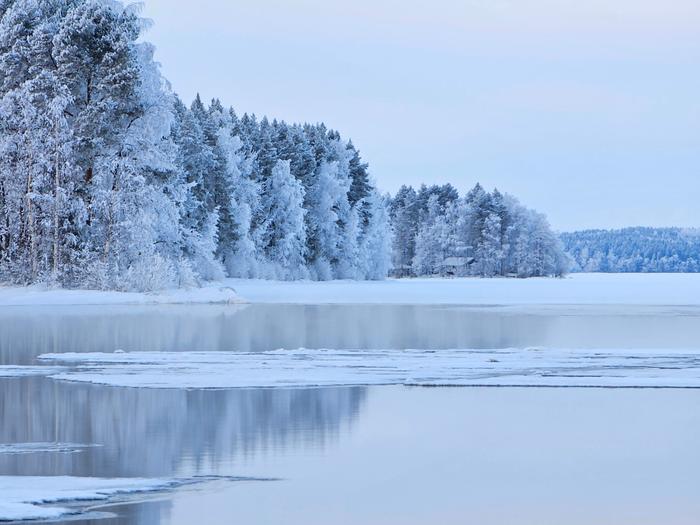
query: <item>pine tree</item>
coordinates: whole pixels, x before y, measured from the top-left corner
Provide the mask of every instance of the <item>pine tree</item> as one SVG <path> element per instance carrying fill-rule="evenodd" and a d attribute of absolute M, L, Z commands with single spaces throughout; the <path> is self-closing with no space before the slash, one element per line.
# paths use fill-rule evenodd
<path fill-rule="evenodd" d="M 416 275 L 438 275 L 442 269 L 442 264 L 446 256 L 446 226 L 444 220 L 444 213 L 439 202 L 438 194 L 432 194 L 428 199 L 424 218 L 415 241 L 415 255 L 412 263 L 413 271 Z"/>
<path fill-rule="evenodd" d="M 394 271 L 399 276 L 406 276 L 410 274 L 415 256 L 415 243 L 419 225 L 418 218 L 418 209 L 417 194 L 412 187 L 402 186 L 392 201 L 390 213 L 393 227 L 393 241 L 392 258 Z"/>
<path fill-rule="evenodd" d="M 140 290 L 192 285 L 227 275 L 241 277 L 384 279 L 393 263 L 394 275 L 440 274 L 448 257 L 456 259 L 458 275 L 561 275 L 568 262 L 545 218 L 495 190 L 489 194 L 478 184 L 462 199 L 451 184 L 402 188 L 393 199 L 381 196 L 369 176 L 369 167 L 353 144 L 322 124 L 292 124 L 246 114 L 241 117 L 215 99 L 207 107 L 198 95 L 189 108 L 171 94 L 153 58 L 153 47 L 141 41 L 143 23 L 132 8 L 107 0 L 0 0 L 0 281 L 20 283 L 50 282 L 58 285 Z M 659 249 L 652 253 L 633 253 L 617 243 L 587 251 L 579 266 L 617 271 L 626 268 L 697 268 L 699 258 L 681 258 L 682 250 Z"/>
<path fill-rule="evenodd" d="M 268 211 L 263 228 L 264 232 L 265 254 L 268 260 L 278 269 L 276 277 L 286 279 L 300 278 L 305 275 L 305 246 L 306 240 L 304 222 L 304 216 L 305 212 L 302 206 L 304 197 L 303 185 L 291 175 L 289 161 L 278 161 L 274 167 L 266 183 L 264 195 L 269 201 L 265 207 Z"/>
<path fill-rule="evenodd" d="M 386 278 L 391 268 L 391 255 L 392 239 L 388 209 L 390 198 L 381 196 L 376 189 L 372 189 L 369 194 L 364 200 L 364 209 L 368 210 L 368 221 L 362 232 L 359 246 L 361 276 L 366 279 L 379 280 Z"/>

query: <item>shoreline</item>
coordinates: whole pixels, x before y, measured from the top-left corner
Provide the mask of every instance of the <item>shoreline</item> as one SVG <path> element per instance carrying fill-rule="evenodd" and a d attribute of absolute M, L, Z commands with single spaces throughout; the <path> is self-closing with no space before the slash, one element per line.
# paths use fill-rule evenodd
<path fill-rule="evenodd" d="M 377 281 L 279 281 L 233 279 L 207 283 L 200 288 L 176 289 L 147 293 L 85 290 L 50 289 L 42 286 L 14 287 L 0 286 L 0 307 L 23 306 L 191 305 L 200 304 L 220 305 L 239 304 L 340 305 L 403 305 L 501 307 L 641 306 L 686 307 L 700 306 L 700 274 L 594 274 L 578 273 L 561 278 L 508 279 L 504 278 L 414 278 Z"/>

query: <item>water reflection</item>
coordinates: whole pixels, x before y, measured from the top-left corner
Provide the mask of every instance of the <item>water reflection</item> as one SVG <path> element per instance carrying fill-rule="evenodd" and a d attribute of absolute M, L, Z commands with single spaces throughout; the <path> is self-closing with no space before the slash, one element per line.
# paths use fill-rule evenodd
<path fill-rule="evenodd" d="M 425 523 L 453 504 L 453 522 L 463 523 L 462 514 L 482 502 L 480 519 L 533 486 L 531 472 L 541 476 L 540 510 L 549 508 L 545 496 L 562 485 L 558 477 L 599 457 L 600 479 L 614 478 L 616 487 L 634 486 L 634 478 L 644 474 L 655 447 L 669 457 L 656 458 L 651 474 L 670 481 L 675 493 L 692 485 L 688 472 L 697 472 L 697 401 L 694 393 L 541 391 L 440 389 L 344 388 L 277 390 L 188 391 L 111 388 L 85 384 L 62 383 L 39 377 L 0 379 L 0 443 L 49 442 L 100 444 L 76 454 L 41 453 L 16 455 L 0 454 L 0 475 L 61 475 L 111 477 L 162 477 L 251 474 L 286 478 L 272 488 L 236 484 L 211 495 L 206 504 L 219 504 L 218 523 L 231 523 L 232 494 L 240 522 L 255 522 L 263 506 L 273 523 L 309 523 L 309 511 L 320 501 L 353 523 L 371 523 L 373 494 L 391 511 L 412 506 L 414 523 Z M 696 348 L 700 335 L 700 314 L 694 309 L 672 312 L 636 310 L 631 312 L 551 310 L 537 311 L 457 307 L 252 305 L 248 306 L 213 306 L 0 308 L 0 364 L 33 364 L 37 355 L 48 352 L 138 350 L 199 351 L 260 351 L 278 348 L 495 348 L 536 346 L 570 348 Z M 85 519 L 74 525 L 188 524 L 202 518 L 201 501 L 186 502 L 178 495 L 141 504 L 112 507 L 119 516 L 105 520 Z M 575 498 L 600 486 L 598 478 L 587 484 L 577 480 L 566 486 L 570 491 L 566 512 L 589 504 Z M 629 507 L 648 500 L 655 487 L 653 480 L 642 485 L 646 497 L 629 496 Z M 608 471 L 604 469 L 622 450 L 630 460 Z M 364 504 L 347 508 L 347 494 L 364 490 L 355 500 Z M 328 457 L 308 457 L 298 451 L 333 451 Z M 684 494 L 677 509 L 694 511 Z M 597 494 L 599 504 L 612 489 L 605 485 Z M 317 522 L 328 522 L 326 513 L 312 513 Z M 629 447 L 629 440 L 643 435 L 636 448 Z M 420 506 L 443 499 L 438 508 Z M 528 441 L 517 434 L 532 429 Z M 516 523 L 513 514 L 499 522 Z M 597 452 L 606 444 L 609 457 Z M 594 452 L 580 447 L 594 442 Z M 624 425 L 613 426 L 625 414 Z"/>
<path fill-rule="evenodd" d="M 236 475 L 236 463 L 258 454 L 282 452 L 289 448 L 322 449 L 350 427 L 358 416 L 366 397 L 366 388 L 350 388 L 278 390 L 191 391 L 109 388 L 61 383 L 42 378 L 0 380 L 0 443 L 42 442 L 66 442 L 103 445 L 72 454 L 43 453 L 20 455 L 0 454 L 0 475 L 61 475 L 107 477 L 165 477 L 199 475 Z"/>
<path fill-rule="evenodd" d="M 208 351 L 227 350 L 258 351 L 282 348 L 493 348 L 539 346 L 573 348 L 666 348 L 693 347 L 700 336 L 700 314 L 697 309 L 663 314 L 641 310 L 626 314 L 589 311 L 572 312 L 565 309 L 535 312 L 455 307 L 372 305 L 311 306 L 292 305 L 204 306 L 17 308 L 0 308 L 0 364 L 30 364 L 40 353 L 74 351 L 113 351 L 119 348 L 131 351 Z"/>

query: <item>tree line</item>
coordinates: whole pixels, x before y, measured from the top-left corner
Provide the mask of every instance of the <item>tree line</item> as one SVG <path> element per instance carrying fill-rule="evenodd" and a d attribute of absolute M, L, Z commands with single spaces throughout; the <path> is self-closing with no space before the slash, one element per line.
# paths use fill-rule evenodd
<path fill-rule="evenodd" d="M 110 0 L 0 0 L 0 281 L 22 284 L 45 282 L 68 287 L 139 290 L 187 286 L 224 277 L 295 279 L 382 279 L 394 266 L 396 275 L 561 275 L 564 265 L 559 246 L 544 217 L 522 207 L 514 198 L 477 187 L 462 199 L 453 188 L 402 188 L 394 198 L 380 194 L 369 176 L 368 166 L 352 142 L 322 124 L 292 124 L 235 112 L 216 99 L 206 104 L 198 97 L 188 106 L 172 93 L 153 58 L 154 48 L 140 39 L 147 24 L 133 7 Z"/>
<path fill-rule="evenodd" d="M 113 2 L 94 0 L 4 0 L 0 4 L 0 280 L 18 283 L 53 282 L 59 285 L 140 290 L 187 285 L 228 275 L 237 277 L 296 278 L 382 278 L 388 271 L 389 231 L 386 204 L 369 179 L 367 167 L 354 145 L 323 125 L 294 125 L 235 113 L 216 100 L 206 106 L 198 97 L 189 108 L 170 92 L 153 59 L 153 46 L 139 41 L 145 23 L 132 8 Z"/>
<path fill-rule="evenodd" d="M 570 263 L 559 240 L 550 227 L 544 216 L 523 206 L 513 197 L 497 191 L 487 192 L 479 183 L 462 198 L 451 184 L 440 186 L 423 186 L 417 191 L 410 186 L 403 186 L 391 202 L 390 211 L 394 232 L 392 257 L 394 274 L 398 276 L 419 276 L 442 275 L 494 277 L 499 276 L 525 277 L 544 276 L 562 276 L 568 269 Z"/>
<path fill-rule="evenodd" d="M 574 261 L 573 271 L 584 272 L 633 273 L 686 272 L 695 273 L 700 272 L 700 229 L 634 227 L 616 230 L 589 230 L 562 234 L 561 238 L 567 251 Z"/>

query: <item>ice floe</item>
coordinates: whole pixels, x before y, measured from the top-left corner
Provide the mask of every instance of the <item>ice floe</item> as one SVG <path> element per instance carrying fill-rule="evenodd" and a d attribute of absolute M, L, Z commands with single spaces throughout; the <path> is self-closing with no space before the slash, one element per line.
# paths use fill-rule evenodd
<path fill-rule="evenodd" d="M 700 351 L 569 350 L 530 349 L 475 350 L 471 349 L 433 350 L 371 350 L 303 349 L 262 352 L 162 352 L 45 354 L 39 358 L 45 362 L 54 362 L 71 365 L 70 369 L 51 375 L 53 379 L 126 387 L 171 388 L 233 388 L 278 387 L 282 388 L 363 385 L 603 387 L 700 387 Z"/>
<path fill-rule="evenodd" d="M 82 501 L 103 501 L 119 495 L 158 491 L 175 488 L 183 483 L 176 480 L 132 478 L 106 479 L 58 476 L 52 477 L 18 476 L 0 476 L 0 521 L 54 519 L 64 515 L 78 513 L 78 509 L 52 505 L 52 504 Z"/>
<path fill-rule="evenodd" d="M 44 376 L 54 374 L 59 372 L 63 369 L 61 367 L 31 366 L 2 365 L 4 366 L 0 366 L 0 378 L 15 377 Z"/>
<path fill-rule="evenodd" d="M 101 445 L 93 444 L 63 443 L 54 442 L 31 442 L 27 443 L 8 443 L 4 444 L 0 443 L 0 455 L 12 455 L 42 453 L 77 453 L 89 448 L 99 447 Z"/>
<path fill-rule="evenodd" d="M 102 478 L 55 476 L 42 477 L 32 476 L 0 476 L 0 522 L 55 519 L 70 514 L 81 514 L 85 508 L 75 505 L 80 502 L 87 503 L 110 503 L 128 496 L 176 489 L 183 486 L 220 480 L 235 481 L 273 481 L 269 479 L 263 479 L 221 476 L 203 476 L 175 479 L 125 478 Z"/>

